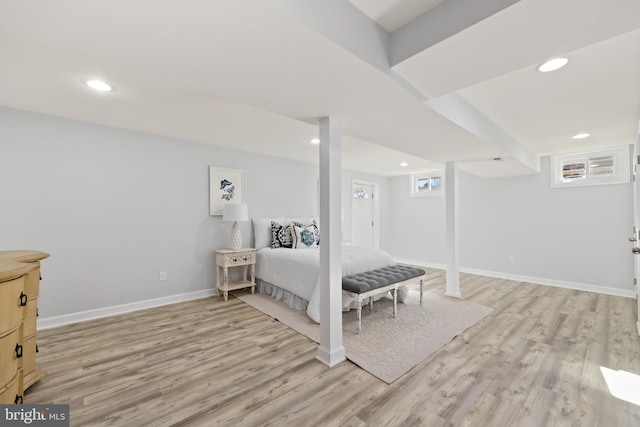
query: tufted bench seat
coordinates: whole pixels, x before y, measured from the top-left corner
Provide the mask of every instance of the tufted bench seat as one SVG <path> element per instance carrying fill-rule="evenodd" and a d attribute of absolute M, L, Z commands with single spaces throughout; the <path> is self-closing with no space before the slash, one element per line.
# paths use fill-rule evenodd
<path fill-rule="evenodd" d="M 420 278 L 420 303 L 422 306 L 422 301 L 423 289 L 422 288 L 425 271 L 421 269 L 402 265 L 396 265 L 378 269 L 343 277 L 342 282 L 342 289 L 356 299 L 357 303 L 357 318 L 358 320 L 357 333 L 361 332 L 361 321 L 362 301 L 366 298 L 370 298 L 370 307 L 373 308 L 373 301 L 372 296 L 380 294 L 384 294 L 390 291 L 393 297 L 393 317 L 395 318 L 397 314 L 397 293 L 398 287 L 409 284 L 407 283 L 418 277 Z"/>

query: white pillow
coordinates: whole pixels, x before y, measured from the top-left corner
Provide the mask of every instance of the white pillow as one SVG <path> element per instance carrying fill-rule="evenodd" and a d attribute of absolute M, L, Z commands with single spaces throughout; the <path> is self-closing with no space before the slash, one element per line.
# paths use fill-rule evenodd
<path fill-rule="evenodd" d="M 253 218 L 253 222 L 255 243 L 254 245 L 256 249 L 259 249 L 271 246 L 272 235 L 271 226 L 271 221 L 276 219 L 268 218 Z"/>
<path fill-rule="evenodd" d="M 292 222 L 291 227 L 293 248 L 296 249 L 317 248 L 318 246 L 317 241 L 318 243 L 318 229 L 316 225 L 312 224 L 305 226 L 301 227 Z"/>

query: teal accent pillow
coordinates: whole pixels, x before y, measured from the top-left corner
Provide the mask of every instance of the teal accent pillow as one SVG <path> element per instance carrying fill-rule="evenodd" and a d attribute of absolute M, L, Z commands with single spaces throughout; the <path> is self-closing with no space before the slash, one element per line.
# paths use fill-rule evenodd
<path fill-rule="evenodd" d="M 315 223 L 305 226 L 301 224 L 293 223 L 291 224 L 292 238 L 293 249 L 314 248 L 318 248 L 319 238 L 318 228 Z"/>
<path fill-rule="evenodd" d="M 314 219 L 309 223 L 303 223 L 296 221 L 292 222 L 292 224 L 301 228 L 309 228 L 309 227 L 313 228 L 314 233 L 316 238 L 316 245 L 320 245 L 320 240 L 319 227 L 318 220 Z M 292 237 L 293 235 L 293 227 L 292 229 Z"/>

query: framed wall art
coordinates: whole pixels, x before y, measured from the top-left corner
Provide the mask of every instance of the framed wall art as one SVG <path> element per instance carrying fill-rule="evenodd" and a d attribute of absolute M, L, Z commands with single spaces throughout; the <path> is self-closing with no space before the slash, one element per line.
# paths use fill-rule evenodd
<path fill-rule="evenodd" d="M 210 216 L 223 215 L 223 209 L 226 204 L 244 204 L 243 170 L 221 168 L 210 165 L 209 170 L 210 208 Z"/>

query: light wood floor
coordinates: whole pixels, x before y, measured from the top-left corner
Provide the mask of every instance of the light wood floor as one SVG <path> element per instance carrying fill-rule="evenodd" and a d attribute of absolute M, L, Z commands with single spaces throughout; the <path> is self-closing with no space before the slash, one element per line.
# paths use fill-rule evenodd
<path fill-rule="evenodd" d="M 393 384 L 386 384 L 347 361 L 331 369 L 314 360 L 317 344 L 234 298 L 207 298 L 39 332 L 39 362 L 49 376 L 29 389 L 24 403 L 70 403 L 71 426 L 264 426 L 554 426 L 640 426 L 640 408 L 611 396 L 600 372 L 600 366 L 640 375 L 640 339 L 635 328 L 634 301 L 630 299 L 462 274 L 461 285 L 464 298 L 494 308 L 493 313 L 449 343 Z M 427 292 L 442 292 L 444 280 L 443 271 L 428 270 Z"/>

